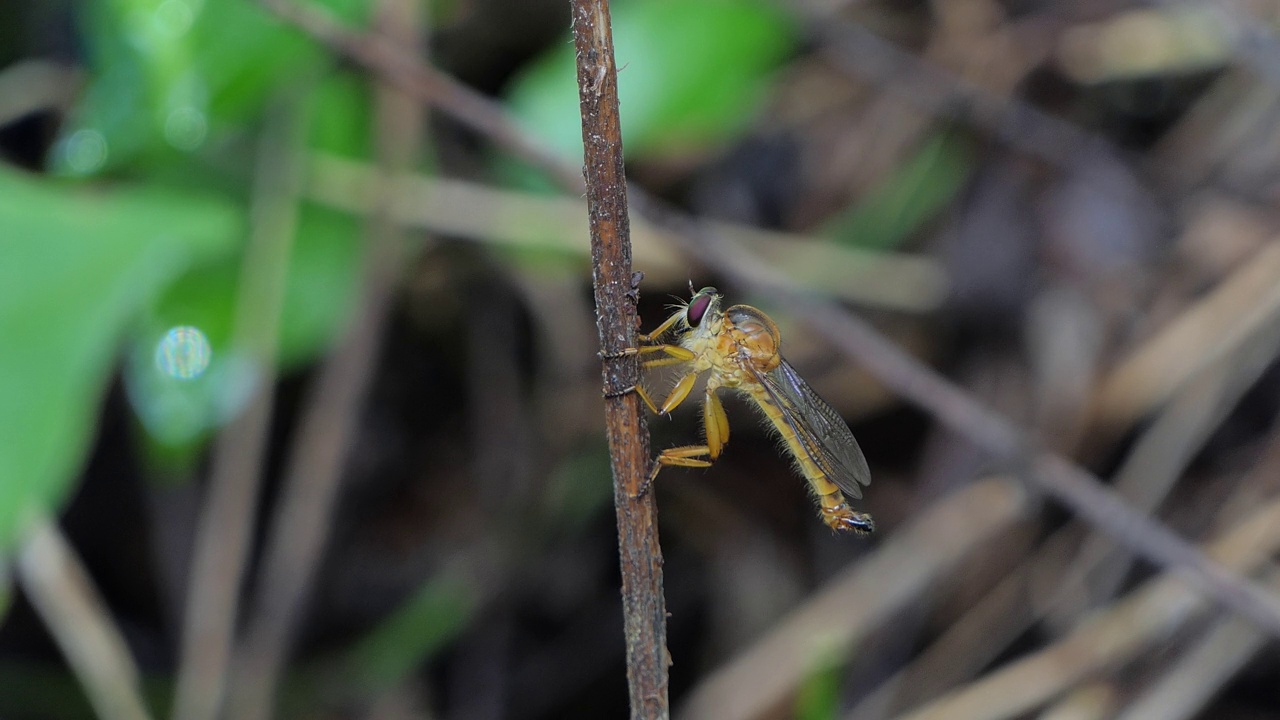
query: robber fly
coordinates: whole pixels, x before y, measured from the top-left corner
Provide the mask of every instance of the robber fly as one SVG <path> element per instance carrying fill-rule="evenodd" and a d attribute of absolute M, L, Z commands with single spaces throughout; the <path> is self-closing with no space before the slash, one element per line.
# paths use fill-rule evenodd
<path fill-rule="evenodd" d="M 712 286 L 697 291 L 654 331 L 639 337 L 642 345 L 631 352 L 644 356 L 663 355 L 643 362 L 644 367 L 680 366 L 684 372 L 660 407 L 656 405 L 642 386 L 635 390 L 655 413 L 666 416 L 689 396 L 699 375 L 708 373 L 703 410 L 706 444 L 675 447 L 662 451 L 656 458 L 646 489 L 664 466 L 708 467 L 719 457 L 729 437 L 728 417 L 716 393 L 721 387 L 737 390 L 752 400 L 779 435 L 818 500 L 823 521 L 832 529 L 866 534 L 875 530 L 871 516 L 853 510 L 845 497 L 862 498 L 861 486 L 870 484 L 870 471 L 861 449 L 844 421 L 797 373 L 780 355 L 780 337 L 775 323 L 763 312 L 748 305 L 735 305 L 722 310 L 722 295 Z"/>

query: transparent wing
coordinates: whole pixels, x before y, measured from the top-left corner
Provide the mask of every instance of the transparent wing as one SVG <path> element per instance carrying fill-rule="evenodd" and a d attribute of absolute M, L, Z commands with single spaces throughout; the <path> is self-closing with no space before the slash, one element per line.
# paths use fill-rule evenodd
<path fill-rule="evenodd" d="M 796 435 L 810 460 L 816 465 L 845 493 L 854 499 L 862 497 L 861 486 L 870 484 L 870 469 L 858 443 L 842 418 L 803 380 L 785 360 L 771 372 L 754 374 Z"/>

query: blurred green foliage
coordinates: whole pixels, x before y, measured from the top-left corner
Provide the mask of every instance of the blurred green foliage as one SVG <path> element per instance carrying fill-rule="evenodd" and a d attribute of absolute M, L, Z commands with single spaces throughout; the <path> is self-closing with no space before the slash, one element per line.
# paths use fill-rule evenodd
<path fill-rule="evenodd" d="M 840 716 L 840 690 L 846 664 L 835 657 L 825 657 L 816 663 L 801 687 L 795 701 L 794 716 L 797 720 L 834 720 Z"/>
<path fill-rule="evenodd" d="M 625 0 L 611 5 L 618 76 L 620 112 L 627 158 L 660 157 L 718 149 L 737 139 L 747 129 L 777 67 L 793 49 L 796 30 L 791 19 L 773 4 L 748 0 Z M 511 110 L 528 128 L 571 161 L 583 156 L 574 45 L 567 37 L 518 75 L 506 93 Z"/>
<path fill-rule="evenodd" d="M 444 572 L 425 584 L 395 612 L 358 642 L 344 658 L 346 670 L 355 692 L 372 695 L 386 691 L 400 683 L 426 658 L 438 653 L 466 629 L 479 608 L 477 593 L 468 581 L 457 575 Z"/>
<path fill-rule="evenodd" d="M 0 244 L 0 399 L 0 527 L 0 546 L 8 548 L 27 517 L 53 507 L 65 496 L 70 479 L 77 474 L 95 426 L 98 402 L 125 332 L 136 319 L 139 311 L 186 268 L 230 256 L 240 230 L 240 218 L 233 205 L 218 197 L 190 195 L 147 186 L 123 189 L 79 188 L 0 171 L 0 225 L 13 240 Z"/>
<path fill-rule="evenodd" d="M 891 173 L 883 183 L 829 224 L 827 234 L 840 242 L 868 249 L 887 250 L 897 248 L 944 208 L 948 207 L 967 182 L 972 166 L 970 151 L 966 143 L 953 132 L 943 130 L 927 139 L 908 161 Z"/>

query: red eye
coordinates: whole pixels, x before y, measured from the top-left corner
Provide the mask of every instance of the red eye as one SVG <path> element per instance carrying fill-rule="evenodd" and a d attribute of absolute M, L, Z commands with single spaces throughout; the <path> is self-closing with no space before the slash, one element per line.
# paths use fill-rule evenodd
<path fill-rule="evenodd" d="M 698 327 L 712 301 L 712 294 L 704 291 L 699 293 L 691 300 L 686 313 L 686 319 L 691 327 Z"/>

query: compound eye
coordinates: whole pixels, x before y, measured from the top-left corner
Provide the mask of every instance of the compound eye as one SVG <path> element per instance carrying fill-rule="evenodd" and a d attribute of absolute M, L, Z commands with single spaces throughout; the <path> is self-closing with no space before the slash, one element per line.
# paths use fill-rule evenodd
<path fill-rule="evenodd" d="M 691 327 L 697 327 L 701 322 L 714 297 L 714 289 L 709 288 L 698 292 L 690 302 L 686 314 L 686 320 Z"/>

